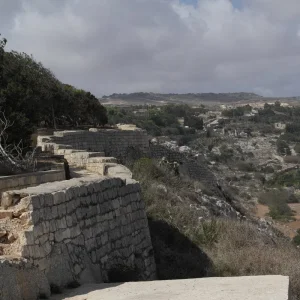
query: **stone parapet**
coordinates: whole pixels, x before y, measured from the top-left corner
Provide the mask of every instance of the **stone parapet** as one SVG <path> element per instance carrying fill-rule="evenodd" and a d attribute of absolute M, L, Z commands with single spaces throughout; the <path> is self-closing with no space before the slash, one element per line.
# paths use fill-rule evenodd
<path fill-rule="evenodd" d="M 75 281 L 80 282 L 106 282 L 110 280 L 109 275 L 110 271 L 120 265 L 135 270 L 140 280 L 155 279 L 155 265 L 151 241 L 144 203 L 140 196 L 140 184 L 133 180 L 123 180 L 119 178 L 108 178 L 97 176 L 87 177 L 54 183 L 45 184 L 21 190 L 9 192 L 13 198 L 19 199 L 19 203 L 13 209 L 13 214 L 19 217 L 27 229 L 19 233 L 20 251 L 19 255 L 27 259 L 43 271 L 50 284 L 60 286 L 65 286 Z"/>

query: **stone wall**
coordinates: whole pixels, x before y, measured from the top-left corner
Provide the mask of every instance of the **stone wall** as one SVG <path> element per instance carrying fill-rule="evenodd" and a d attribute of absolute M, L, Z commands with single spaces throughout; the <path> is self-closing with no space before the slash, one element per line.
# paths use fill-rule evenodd
<path fill-rule="evenodd" d="M 110 270 L 117 268 L 121 265 L 131 268 L 138 275 L 138 279 L 147 280 L 155 278 L 155 265 L 151 241 L 144 204 L 140 196 L 140 185 L 133 180 L 123 180 L 119 178 L 107 178 L 94 175 L 60 182 L 45 184 L 21 190 L 9 192 L 12 198 L 20 198 L 19 204 L 9 209 L 13 210 L 13 215 L 18 216 L 26 229 L 19 234 L 18 254 L 38 266 L 39 270 L 43 271 L 51 285 L 64 286 L 76 281 L 81 283 L 90 282 L 104 282 L 109 281 Z"/>
<path fill-rule="evenodd" d="M 129 147 L 135 147 L 148 152 L 149 144 L 148 134 L 142 130 L 93 129 L 93 128 L 88 131 L 62 131 L 54 132 L 54 136 L 39 136 L 37 140 L 37 145 L 42 147 L 42 150 L 46 151 L 50 151 L 54 153 L 61 154 L 58 150 L 67 148 L 81 150 L 96 152 L 104 152 L 105 156 L 110 156 L 118 158 L 125 157 Z"/>
<path fill-rule="evenodd" d="M 54 136 L 42 136 L 38 137 L 38 146 L 41 146 L 43 150 L 47 150 L 59 154 L 63 154 L 70 164 L 75 163 L 78 166 L 90 166 L 91 171 L 94 163 L 86 163 L 92 161 L 92 157 L 102 152 L 104 156 L 118 157 L 122 161 L 131 160 L 133 161 L 142 157 L 148 157 L 156 159 L 160 159 L 165 156 L 168 161 L 176 161 L 181 163 L 180 168 L 180 173 L 194 180 L 202 182 L 206 184 L 212 189 L 219 193 L 216 179 L 214 175 L 207 166 L 207 164 L 200 154 L 198 157 L 170 149 L 168 147 L 161 145 L 150 144 L 147 132 L 142 130 L 112 130 L 91 129 L 88 131 L 68 131 L 54 132 Z M 95 159 L 98 170 L 103 164 L 96 157 Z M 75 149 L 83 152 L 81 153 L 73 153 Z"/>
<path fill-rule="evenodd" d="M 6 176 L 1 176 L 0 179 L 0 193 L 4 191 L 5 191 L 13 189 L 18 188 L 18 189 L 37 185 L 48 182 L 58 181 L 65 180 L 65 172 L 62 168 L 62 170 L 55 170 L 45 171 L 30 173 L 16 175 Z"/>

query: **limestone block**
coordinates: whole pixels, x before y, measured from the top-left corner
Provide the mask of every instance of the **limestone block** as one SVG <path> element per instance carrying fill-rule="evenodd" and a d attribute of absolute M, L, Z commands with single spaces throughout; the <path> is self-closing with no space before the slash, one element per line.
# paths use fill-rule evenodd
<path fill-rule="evenodd" d="M 66 222 L 68 227 L 71 227 L 73 225 L 73 221 L 72 216 L 68 215 L 66 217 Z"/>
<path fill-rule="evenodd" d="M 5 208 L 7 208 L 13 204 L 13 194 L 8 192 L 3 192 L 2 195 L 1 202 L 1 206 Z"/>
<path fill-rule="evenodd" d="M 57 229 L 56 224 L 56 220 L 54 219 L 49 221 L 50 225 L 50 232 L 54 233 Z"/>
<path fill-rule="evenodd" d="M 81 233 L 81 231 L 79 225 L 77 225 L 71 228 L 70 229 L 70 234 L 72 238 L 74 238 L 80 235 Z M 83 245 L 84 243 L 81 239 L 83 239 L 82 235 L 80 238 L 80 240 L 81 242 L 80 241 L 79 245 Z"/>
<path fill-rule="evenodd" d="M 52 212 L 52 218 L 54 218 L 54 219 L 58 217 L 58 207 L 57 206 L 53 206 L 52 209 L 51 214 Z"/>
<path fill-rule="evenodd" d="M 52 194 L 45 194 L 44 197 L 44 205 L 50 207 L 52 207 L 54 203 L 53 204 L 54 200 Z"/>
<path fill-rule="evenodd" d="M 23 234 L 24 238 L 23 244 L 26 245 L 33 245 L 35 240 L 32 228 L 29 230 L 30 229 L 23 231 L 22 236 Z"/>
<path fill-rule="evenodd" d="M 43 231 L 43 224 L 41 223 L 39 224 L 34 226 L 33 228 L 33 232 L 35 240 L 36 240 L 41 236 L 44 234 Z"/>
<path fill-rule="evenodd" d="M 56 228 L 59 229 L 66 229 L 67 227 L 66 218 L 64 217 L 60 218 L 62 219 L 57 219 L 56 222 Z"/>
<path fill-rule="evenodd" d="M 53 204 L 56 205 L 58 205 L 64 202 L 65 200 L 65 193 L 61 191 L 56 192 L 52 193 L 53 200 Z"/>
<path fill-rule="evenodd" d="M 50 231 L 50 222 L 49 221 L 45 221 L 41 223 L 42 225 L 43 230 L 43 234 L 48 234 Z"/>

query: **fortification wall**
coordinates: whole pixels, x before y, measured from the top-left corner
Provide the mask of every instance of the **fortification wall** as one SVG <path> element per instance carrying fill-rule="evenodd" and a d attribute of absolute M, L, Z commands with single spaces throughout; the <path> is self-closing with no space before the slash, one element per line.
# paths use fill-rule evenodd
<path fill-rule="evenodd" d="M 144 204 L 140 197 L 140 185 L 133 180 L 123 180 L 119 178 L 108 178 L 96 176 L 92 176 L 78 179 L 46 184 L 21 190 L 8 192 L 13 198 L 20 197 L 19 204 L 12 208 L 13 214 L 19 218 L 27 229 L 19 233 L 19 246 L 12 244 L 11 248 L 17 249 L 19 255 L 26 258 L 44 272 L 50 284 L 60 286 L 65 286 L 74 281 L 83 282 L 89 281 L 96 282 L 105 282 L 109 280 L 109 272 L 120 264 L 135 270 L 141 280 L 155 279 L 155 265 L 147 219 Z"/>
<path fill-rule="evenodd" d="M 142 130 L 104 130 L 91 128 L 89 131 L 67 131 L 55 132 L 53 136 L 42 136 L 38 137 L 38 146 L 41 146 L 44 151 L 47 150 L 59 154 L 64 154 L 66 159 L 71 163 L 76 162 L 76 166 L 88 166 L 93 169 L 92 163 L 87 163 L 87 161 L 92 161 L 93 153 L 89 152 L 76 153 L 72 153 L 74 149 L 82 151 L 95 151 L 95 155 L 100 152 L 103 152 L 103 156 L 110 156 L 122 159 L 124 158 L 133 160 L 133 161 L 141 157 L 148 157 L 156 159 L 160 159 L 165 156 L 168 161 L 176 161 L 181 163 L 180 168 L 180 173 L 194 180 L 202 182 L 206 184 L 212 189 L 219 193 L 217 185 L 217 181 L 214 175 L 207 166 L 201 155 L 197 157 L 194 155 L 173 150 L 163 145 L 157 145 L 149 143 L 149 138 L 146 131 Z M 102 167 L 100 162 L 96 159 L 98 169 Z M 102 174 L 106 173 L 103 170 Z"/>
<path fill-rule="evenodd" d="M 59 149 L 67 149 L 65 148 L 97 152 L 104 152 L 105 156 L 110 156 L 120 158 L 126 156 L 129 147 L 135 147 L 147 152 L 149 145 L 149 141 L 147 133 L 142 130 L 125 130 L 103 129 L 93 129 L 93 128 L 88 131 L 62 131 L 54 132 L 54 136 L 39 136 L 37 140 L 37 145 L 42 147 L 42 151 L 50 151 L 54 153 L 60 154 Z"/>
<path fill-rule="evenodd" d="M 65 180 L 65 172 L 62 168 L 62 170 L 53 170 L 37 172 L 16 175 L 6 176 L 1 176 L 0 179 L 0 193 L 4 191 L 5 191 L 17 188 L 19 189 L 22 188 L 33 186 L 44 183 L 49 182 Z"/>

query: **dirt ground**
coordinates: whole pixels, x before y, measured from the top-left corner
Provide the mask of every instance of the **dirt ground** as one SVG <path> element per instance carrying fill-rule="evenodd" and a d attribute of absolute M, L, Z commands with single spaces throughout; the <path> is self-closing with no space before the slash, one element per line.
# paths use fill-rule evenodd
<path fill-rule="evenodd" d="M 291 238 L 293 238 L 297 233 L 296 234 L 297 229 L 300 229 L 300 203 L 296 203 L 294 204 L 289 204 L 290 207 L 295 213 L 294 217 L 295 221 L 285 222 L 274 222 L 274 227 L 275 227 L 282 232 L 287 236 Z M 268 206 L 259 204 L 257 204 L 256 209 L 256 216 L 260 218 L 264 218 L 268 219 L 267 213 L 268 215 L 269 210 Z"/>

